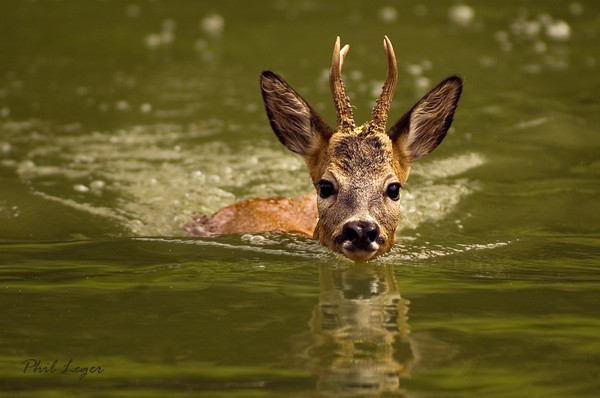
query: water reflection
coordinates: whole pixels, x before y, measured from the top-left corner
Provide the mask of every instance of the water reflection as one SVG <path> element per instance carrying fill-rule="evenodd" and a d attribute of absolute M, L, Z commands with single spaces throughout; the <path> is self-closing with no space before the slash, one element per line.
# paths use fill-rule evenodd
<path fill-rule="evenodd" d="M 312 342 L 307 351 L 310 369 L 318 377 L 317 388 L 325 397 L 334 394 L 374 394 L 396 392 L 401 392 L 401 379 L 409 375 L 413 358 L 408 338 L 409 330 L 407 322 L 408 301 L 400 296 L 391 265 L 370 265 L 360 264 L 341 269 L 326 265 L 320 267 L 320 291 L 319 302 L 315 307 L 309 323 L 311 331 Z"/>

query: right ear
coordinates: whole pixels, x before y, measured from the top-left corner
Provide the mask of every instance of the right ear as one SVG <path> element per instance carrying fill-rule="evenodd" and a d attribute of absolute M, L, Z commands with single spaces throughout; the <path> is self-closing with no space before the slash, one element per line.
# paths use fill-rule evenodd
<path fill-rule="evenodd" d="M 273 130 L 283 145 L 291 151 L 304 156 L 310 155 L 318 148 L 323 140 L 327 142 L 333 133 L 331 129 L 323 120 L 283 79 L 273 72 L 269 71 L 263 71 L 260 78 L 262 94 L 268 117 Z"/>

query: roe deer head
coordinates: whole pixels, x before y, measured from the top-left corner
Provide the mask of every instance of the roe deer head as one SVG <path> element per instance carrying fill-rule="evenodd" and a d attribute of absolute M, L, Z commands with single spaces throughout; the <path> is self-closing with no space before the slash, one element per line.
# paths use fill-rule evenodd
<path fill-rule="evenodd" d="M 340 49 L 340 38 L 336 40 L 330 72 L 330 83 L 337 113 L 337 124 L 335 129 L 330 128 L 308 103 L 280 77 L 271 71 L 264 71 L 261 76 L 261 89 L 271 127 L 283 145 L 304 158 L 313 184 L 317 192 L 317 204 L 318 218 L 313 236 L 325 246 L 355 261 L 365 261 L 390 250 L 395 241 L 395 233 L 400 217 L 400 190 L 407 180 L 412 163 L 435 149 L 444 138 L 451 124 L 462 89 L 462 79 L 457 76 L 448 77 L 421 99 L 386 132 L 386 123 L 397 79 L 396 59 L 391 42 L 386 36 L 383 40 L 388 62 L 387 78 L 368 122 L 357 128 L 341 75 L 342 65 L 349 48 L 348 44 Z"/>

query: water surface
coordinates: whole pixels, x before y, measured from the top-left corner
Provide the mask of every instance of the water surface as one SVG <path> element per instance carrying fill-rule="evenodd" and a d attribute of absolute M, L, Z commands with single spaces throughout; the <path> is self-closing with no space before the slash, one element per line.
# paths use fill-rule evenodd
<path fill-rule="evenodd" d="M 600 387 L 600 161 L 598 75 L 599 6 L 593 1 L 463 4 L 433 1 L 368 3 L 269 0 L 259 6 L 245 2 L 87 1 L 4 1 L 0 22 L 0 374 L 0 396 L 61 396 L 75 392 L 82 396 L 420 396 L 553 397 L 592 397 Z M 295 195 L 312 189 L 302 161 L 281 146 L 269 128 L 261 102 L 257 79 L 262 69 L 276 70 L 330 122 L 335 119 L 327 82 L 327 68 L 336 34 L 352 48 L 343 68 L 357 120 L 367 119 L 386 72 L 381 40 L 389 35 L 398 55 L 400 80 L 391 113 L 396 119 L 441 79 L 459 72 L 465 79 L 465 88 L 452 129 L 439 149 L 415 165 L 402 197 L 403 217 L 395 249 L 372 264 L 357 266 L 328 252 L 312 240 L 271 234 L 194 239 L 185 236 L 183 226 L 194 211 L 210 213 L 237 200 L 258 195 Z"/>

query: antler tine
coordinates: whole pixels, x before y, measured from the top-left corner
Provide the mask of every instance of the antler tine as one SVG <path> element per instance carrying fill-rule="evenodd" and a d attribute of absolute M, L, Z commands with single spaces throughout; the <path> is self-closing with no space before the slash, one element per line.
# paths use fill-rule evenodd
<path fill-rule="evenodd" d="M 386 126 L 388 115 L 398 78 L 396 58 L 392 44 L 388 37 L 384 35 L 384 48 L 386 52 L 388 60 L 388 70 L 386 80 L 382 88 L 382 92 L 371 114 L 371 120 L 369 128 L 369 132 L 384 132 Z"/>
<path fill-rule="evenodd" d="M 353 131 L 355 127 L 352 110 L 349 99 L 345 92 L 345 87 L 342 79 L 341 72 L 344 59 L 349 50 L 349 44 L 340 49 L 340 37 L 338 36 L 335 43 L 330 72 L 330 83 L 337 114 L 337 129 Z"/>

